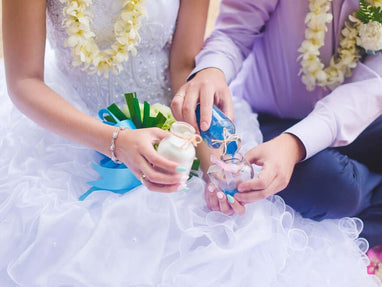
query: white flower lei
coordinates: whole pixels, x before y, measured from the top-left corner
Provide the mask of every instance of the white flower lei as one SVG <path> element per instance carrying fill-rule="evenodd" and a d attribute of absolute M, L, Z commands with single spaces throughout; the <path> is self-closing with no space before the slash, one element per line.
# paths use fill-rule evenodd
<path fill-rule="evenodd" d="M 95 41 L 96 35 L 91 30 L 90 26 L 91 22 L 91 14 L 88 10 L 93 0 L 59 0 L 63 3 L 66 3 L 63 13 L 66 18 L 63 23 L 66 32 L 69 36 L 65 44 L 71 48 L 71 53 L 74 59 L 72 64 L 75 66 L 83 65 L 84 70 L 89 69 L 91 73 L 103 74 L 107 78 L 110 70 L 117 74 L 122 70 L 122 63 L 128 60 L 130 52 L 134 57 L 137 53 L 136 46 L 140 41 L 140 37 L 138 31 L 141 25 L 140 20 L 141 16 L 146 14 L 143 4 L 144 0 L 123 0 L 122 9 L 120 16 L 114 25 L 114 34 L 116 39 L 110 48 L 101 51 Z"/>
<path fill-rule="evenodd" d="M 301 54 L 298 59 L 301 59 L 301 65 L 300 74 L 302 74 L 302 81 L 305 85 L 308 91 L 312 91 L 316 86 L 334 88 L 343 82 L 345 78 L 351 75 L 351 69 L 355 68 L 360 58 L 360 51 L 356 44 L 359 22 L 355 17 L 349 16 L 350 22 L 345 22 L 345 27 L 342 29 L 338 48 L 337 55 L 332 56 L 329 66 L 325 67 L 320 58 L 320 53 L 319 49 L 324 45 L 325 34 L 327 30 L 326 23 L 330 23 L 333 19 L 333 15 L 329 12 L 332 0 L 310 0 L 309 7 L 309 12 L 306 17 L 305 22 L 307 26 L 305 33 L 305 39 L 298 50 Z"/>

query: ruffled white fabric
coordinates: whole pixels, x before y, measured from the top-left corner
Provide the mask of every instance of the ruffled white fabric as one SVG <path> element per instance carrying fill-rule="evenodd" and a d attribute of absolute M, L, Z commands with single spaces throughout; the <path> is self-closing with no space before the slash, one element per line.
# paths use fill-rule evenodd
<path fill-rule="evenodd" d="M 153 193 L 141 186 L 121 196 L 105 191 L 96 191 L 82 203 L 76 199 L 90 187 L 86 182 L 96 179 L 98 175 L 90 166 L 100 158 L 96 152 L 46 131 L 35 124 L 18 112 L 7 96 L 2 65 L 0 71 L 0 132 L 2 136 L 0 142 L 0 286 L 5 287 L 159 287 L 236 287 L 240 286 L 285 287 L 334 286 L 355 287 L 382 286 L 377 279 L 366 274 L 368 242 L 358 237 L 363 223 L 358 219 L 326 220 L 320 223 L 305 219 L 284 204 L 283 200 L 277 196 L 248 206 L 245 216 L 229 216 L 208 210 L 204 198 L 205 183 L 197 177 L 189 181 L 189 190 L 168 194 Z M 88 104 L 88 96 L 79 92 L 75 85 L 71 85 L 73 74 L 69 78 L 53 63 L 54 54 L 47 54 L 46 82 L 54 89 L 79 108 L 92 114 L 94 106 Z M 235 104 L 237 129 L 244 142 L 243 152 L 261 141 L 261 135 L 256 129 L 257 119 L 246 104 L 238 100 Z M 171 4 L 159 0 L 164 11 L 173 9 Z M 60 58 L 60 63 L 68 59 Z"/>
<path fill-rule="evenodd" d="M 245 216 L 227 216 L 207 209 L 203 196 L 204 184 L 199 178 L 193 178 L 189 183 L 190 190 L 169 194 L 158 194 L 140 187 L 122 196 L 103 191 L 96 192 L 83 202 L 77 200 L 78 196 L 90 187 L 85 183 L 97 177 L 90 164 L 96 161 L 98 156 L 94 151 L 65 140 L 42 129 L 24 117 L 15 109 L 2 91 L 2 108 L 0 178 L 0 286 L 56 287 L 61 286 L 85 287 L 118 286 L 180 286 L 283 286 L 380 286 L 376 279 L 366 274 L 367 259 L 365 255 L 368 245 L 364 239 L 357 239 L 363 223 L 357 219 L 327 220 L 319 223 L 302 218 L 285 205 L 281 198 L 277 196 L 248 206 Z M 259 134 L 249 133 L 257 124 L 256 115 L 251 115 L 247 105 L 238 101 L 235 107 L 239 132 L 243 135 L 244 150 L 262 139 Z M 71 87 L 64 84 L 58 70 L 49 74 L 59 86 L 48 80 L 61 93 L 71 93 Z M 73 103 L 81 105 L 80 99 L 73 99 Z"/>

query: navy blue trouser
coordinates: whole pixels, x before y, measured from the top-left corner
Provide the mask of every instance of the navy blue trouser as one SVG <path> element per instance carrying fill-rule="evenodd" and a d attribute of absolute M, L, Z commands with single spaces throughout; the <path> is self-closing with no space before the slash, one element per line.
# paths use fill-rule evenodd
<path fill-rule="evenodd" d="M 336 148 L 328 148 L 306 160 L 296 165 L 290 182 L 286 189 L 279 193 L 286 203 L 304 216 L 316 220 L 320 220 L 328 218 L 338 218 L 348 216 L 356 216 L 363 220 L 364 228 L 360 236 L 366 238 L 369 242 L 371 247 L 382 244 L 382 115 L 368 127 L 354 142 L 347 146 Z M 260 127 L 264 137 L 264 141 L 270 140 L 297 122 L 297 120 L 281 119 L 266 115 L 259 115 Z"/>

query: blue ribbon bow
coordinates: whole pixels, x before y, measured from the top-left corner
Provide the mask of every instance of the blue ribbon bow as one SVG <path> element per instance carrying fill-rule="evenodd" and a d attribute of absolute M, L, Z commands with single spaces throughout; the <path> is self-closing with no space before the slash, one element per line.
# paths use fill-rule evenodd
<path fill-rule="evenodd" d="M 89 195 L 95 191 L 99 190 L 103 190 L 108 191 L 119 194 L 123 194 L 129 191 L 142 184 L 128 168 L 125 164 L 116 164 L 109 158 L 104 155 L 98 164 L 92 164 L 93 168 L 100 174 L 101 178 L 87 183 L 93 186 L 89 190 L 79 197 L 79 200 L 82 201 L 86 199 Z M 118 127 L 123 127 L 131 129 L 136 129 L 135 125 L 131 120 L 127 119 L 121 121 L 108 110 L 106 109 L 101 109 L 98 114 L 101 120 L 106 124 Z M 106 120 L 105 115 L 111 116 L 115 121 L 115 123 Z"/>

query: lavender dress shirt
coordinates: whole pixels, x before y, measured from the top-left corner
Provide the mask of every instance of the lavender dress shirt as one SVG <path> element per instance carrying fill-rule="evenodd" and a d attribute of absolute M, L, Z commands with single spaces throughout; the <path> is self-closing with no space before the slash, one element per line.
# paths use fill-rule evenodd
<path fill-rule="evenodd" d="M 382 55 L 368 57 L 353 70 L 353 76 L 340 86 L 332 91 L 317 88 L 311 92 L 307 91 L 298 74 L 300 65 L 297 59 L 299 55 L 297 50 L 304 39 L 305 25 L 304 21 L 308 10 L 309 0 L 222 0 L 220 10 L 215 29 L 206 41 L 205 46 L 196 58 L 196 67 L 194 73 L 208 67 L 213 67 L 223 70 L 228 84 L 233 80 L 230 87 L 233 94 L 248 100 L 254 112 L 267 113 L 283 118 L 302 119 L 286 131 L 295 135 L 304 143 L 307 158 L 330 146 L 342 146 L 350 143 L 372 122 L 382 113 Z M 333 0 L 331 10 L 335 19 L 328 26 L 324 47 L 320 49 L 322 62 L 326 64 L 335 52 L 342 27 L 349 14 L 357 10 L 359 6 L 359 0 Z"/>

